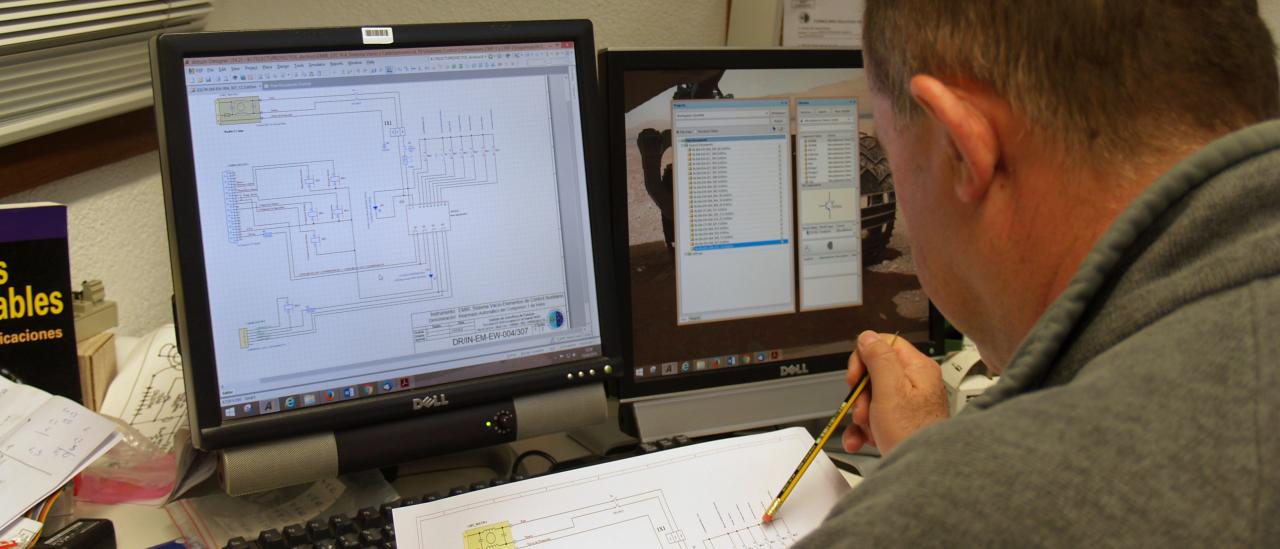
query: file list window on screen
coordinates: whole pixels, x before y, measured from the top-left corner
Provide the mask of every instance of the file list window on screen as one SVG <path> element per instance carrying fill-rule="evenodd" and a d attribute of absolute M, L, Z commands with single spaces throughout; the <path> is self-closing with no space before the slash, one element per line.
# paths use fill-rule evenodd
<path fill-rule="evenodd" d="M 858 183 L 858 100 L 846 98 L 678 100 L 671 104 L 674 154 L 676 241 L 677 321 L 679 325 L 862 305 L 861 218 Z M 793 225 L 793 215 L 799 215 L 799 226 Z"/>
<path fill-rule="evenodd" d="M 681 325 L 796 312 L 790 117 L 790 99 L 715 100 L 677 100 L 672 102 L 675 204 L 677 300 L 677 323 Z"/>

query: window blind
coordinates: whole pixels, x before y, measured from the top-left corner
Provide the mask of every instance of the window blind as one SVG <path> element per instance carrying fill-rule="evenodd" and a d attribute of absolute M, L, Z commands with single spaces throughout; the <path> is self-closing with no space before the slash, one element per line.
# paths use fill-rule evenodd
<path fill-rule="evenodd" d="M 18 0 L 0 2 L 0 147 L 151 105 L 150 73 L 146 41 L 158 32 L 198 30 L 212 7 L 210 1 L 185 0 L 163 1 L 131 0 Z"/>

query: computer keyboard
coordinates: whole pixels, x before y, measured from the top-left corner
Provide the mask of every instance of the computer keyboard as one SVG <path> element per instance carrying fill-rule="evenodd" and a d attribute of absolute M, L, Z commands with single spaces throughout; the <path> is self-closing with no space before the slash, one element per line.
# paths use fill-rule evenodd
<path fill-rule="evenodd" d="M 430 494 L 417 497 L 406 497 L 374 507 L 361 508 L 352 516 L 340 513 L 328 517 L 309 520 L 306 524 L 297 523 L 261 531 L 255 539 L 234 537 L 224 545 L 224 549 L 396 549 L 393 509 L 434 501 L 438 499 L 523 480 L 527 477 L 520 474 L 507 478 L 498 478 L 490 481 L 452 488 L 445 494 Z M 549 473 L 558 472 L 659 451 L 689 444 L 691 439 L 681 435 L 668 439 L 663 439 L 650 443 L 640 443 L 633 450 L 603 457 L 593 457 L 557 463 Z"/>

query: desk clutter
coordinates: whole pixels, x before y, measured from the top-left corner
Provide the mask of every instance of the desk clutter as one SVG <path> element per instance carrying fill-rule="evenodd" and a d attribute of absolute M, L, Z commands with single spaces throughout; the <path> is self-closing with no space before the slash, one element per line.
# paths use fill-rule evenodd
<path fill-rule="evenodd" d="M 177 500 L 166 505 L 166 510 L 186 539 L 188 546 L 217 548 L 369 547 L 392 548 L 396 547 L 393 514 L 394 509 L 414 506 L 534 478 L 543 474 L 567 471 L 692 444 L 689 438 L 682 436 L 638 445 L 633 449 L 604 457 L 594 456 L 561 462 L 540 451 L 528 451 L 513 459 L 510 473 L 479 481 L 453 486 L 449 489 L 415 495 L 405 495 L 392 488 L 379 472 L 367 472 L 321 480 L 307 485 L 236 497 L 220 493 Z M 546 470 L 521 467 L 525 459 L 534 457 L 549 462 Z"/>
<path fill-rule="evenodd" d="M 113 423 L 64 397 L 51 395 L 45 391 L 0 378 L 0 490 L 5 496 L 0 502 L 0 524 L 6 532 L 17 523 L 22 532 L 30 531 L 32 517 L 23 514 L 53 503 L 46 498 L 56 497 L 56 493 L 76 475 L 113 447 L 121 439 Z M 48 511 L 41 509 L 37 517 L 43 517 Z M 25 536 L 19 532 L 16 537 Z"/>
<path fill-rule="evenodd" d="M 72 515 L 73 501 L 161 505 L 212 473 L 211 461 L 194 468 L 194 458 L 184 437 L 186 414 L 181 367 L 173 325 L 166 325 L 141 338 L 125 338 L 127 355 L 117 376 L 115 354 L 115 333 L 86 331 L 89 337 L 81 340 L 80 368 L 83 405 L 63 396 L 51 394 L 37 386 L 18 383 L 0 376 L 0 487 L 6 496 L 0 499 L 0 543 L 15 542 L 14 548 L 32 547 L 37 540 L 49 540 L 52 534 L 45 525 L 57 527 Z M 191 482 L 184 484 L 175 481 L 180 474 Z M 56 503 L 65 511 L 50 514 Z M 71 496 L 73 477 L 77 495 Z"/>
<path fill-rule="evenodd" d="M 262 513 L 242 513 L 228 521 L 212 515 L 211 509 L 194 509 L 187 499 L 170 505 L 170 515 L 192 519 L 182 530 L 189 541 L 198 540 L 198 545 L 229 549 L 354 548 L 394 549 L 398 546 L 434 546 L 464 543 L 469 547 L 515 546 L 515 539 L 553 543 L 557 540 L 575 540 L 576 546 L 596 546 L 629 539 L 628 523 L 645 523 L 664 535 L 670 544 L 699 540 L 706 546 L 733 546 L 752 538 L 754 546 L 786 546 L 813 528 L 823 513 L 815 512 L 848 490 L 828 461 L 819 462 L 815 470 L 823 471 L 806 481 L 807 501 L 773 525 L 762 525 L 758 516 L 768 499 L 755 497 L 755 489 L 786 476 L 785 468 L 778 468 L 778 479 L 744 479 L 743 470 L 755 470 L 787 461 L 813 439 L 801 429 L 786 429 L 695 444 L 685 436 L 639 444 L 628 452 L 567 462 L 553 462 L 547 473 L 518 473 L 518 457 L 510 474 L 433 493 L 380 499 L 366 492 L 363 507 L 353 509 L 348 502 L 336 502 L 314 517 L 264 524 L 291 513 L 302 517 L 349 486 L 381 485 L 380 477 L 317 482 L 309 488 L 261 495 Z M 209 543 L 210 532 L 229 534 L 228 526 L 243 530 L 223 543 Z M 734 463 L 711 472 L 711 463 Z M 676 529 L 679 522 L 690 530 Z"/>

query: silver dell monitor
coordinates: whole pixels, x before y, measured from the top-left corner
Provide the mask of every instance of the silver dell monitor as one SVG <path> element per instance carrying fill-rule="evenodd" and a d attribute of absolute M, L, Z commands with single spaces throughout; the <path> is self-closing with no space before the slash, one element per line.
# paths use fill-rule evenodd
<path fill-rule="evenodd" d="M 619 374 L 610 229 L 591 25 L 586 20 L 360 27 L 161 35 L 151 46 L 177 317 L 195 447 L 209 450 L 270 446 L 300 439 L 323 449 L 331 469 L 356 470 L 505 441 L 560 428 L 556 421 L 601 420 L 604 413 L 565 413 L 575 394 L 604 405 L 604 386 Z"/>
<path fill-rule="evenodd" d="M 897 215 L 894 182 L 871 120 L 861 53 L 853 50 L 610 50 L 600 55 L 608 115 L 615 244 L 623 303 L 625 372 L 618 389 L 625 428 L 645 441 L 680 434 L 697 436 L 830 416 L 848 391 L 843 375 L 858 332 L 869 329 L 898 334 L 931 355 L 941 352 L 942 323 L 916 279 L 905 227 Z"/>

